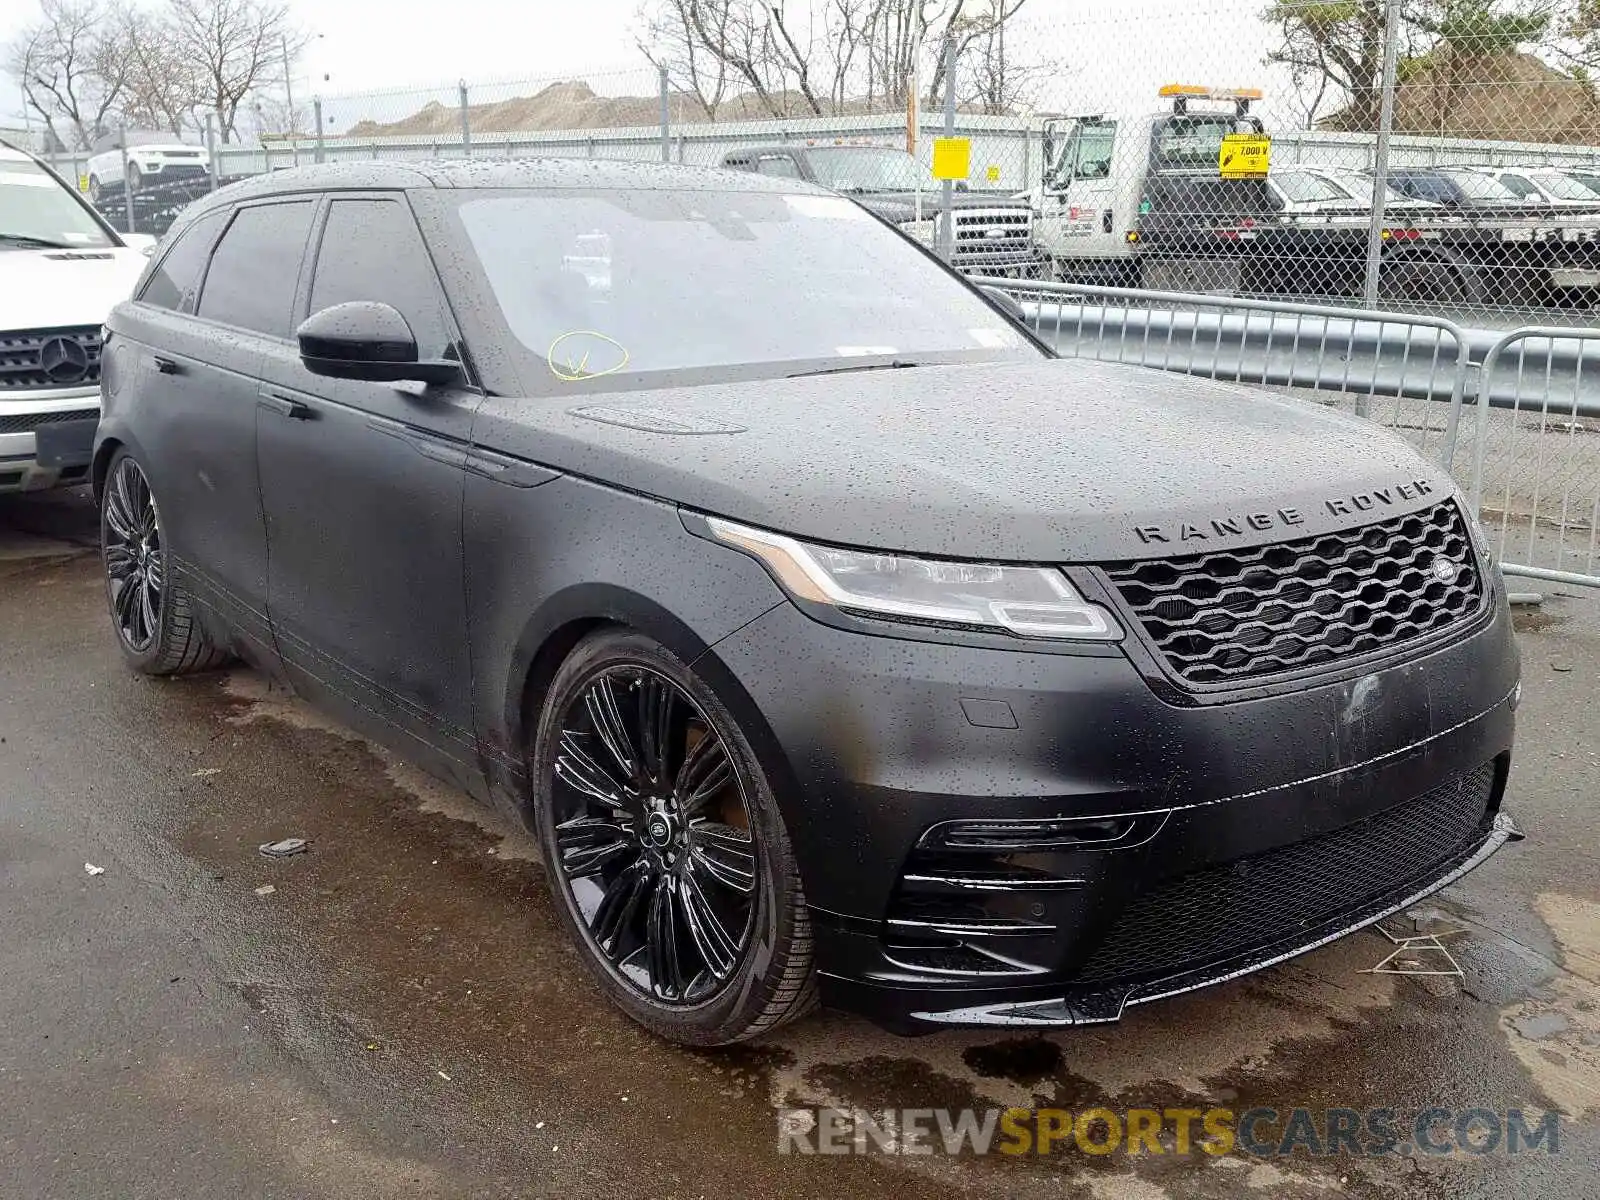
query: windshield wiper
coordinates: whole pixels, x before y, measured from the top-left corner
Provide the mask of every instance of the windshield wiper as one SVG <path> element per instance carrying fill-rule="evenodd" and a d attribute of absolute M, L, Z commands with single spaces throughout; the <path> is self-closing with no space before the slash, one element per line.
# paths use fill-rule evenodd
<path fill-rule="evenodd" d="M 72 245 L 54 240 L 22 234 L 0 232 L 0 244 L 11 245 L 25 248 L 48 249 L 73 249 Z"/>
<path fill-rule="evenodd" d="M 872 370 L 911 368 L 924 365 L 913 361 L 896 359 L 882 362 L 868 362 L 803 371 L 790 374 L 788 378 L 793 378 Z"/>

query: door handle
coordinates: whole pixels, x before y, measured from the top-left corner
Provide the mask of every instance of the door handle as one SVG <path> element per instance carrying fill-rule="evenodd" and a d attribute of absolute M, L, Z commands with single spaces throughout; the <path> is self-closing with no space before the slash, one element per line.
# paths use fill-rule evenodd
<path fill-rule="evenodd" d="M 166 375 L 178 375 L 182 373 L 182 368 L 175 360 L 157 355 L 153 357 L 157 372 Z"/>
<path fill-rule="evenodd" d="M 298 420 L 309 420 L 314 418 L 315 410 L 308 405 L 294 398 L 275 393 L 267 393 L 258 397 L 260 403 L 288 418 Z"/>

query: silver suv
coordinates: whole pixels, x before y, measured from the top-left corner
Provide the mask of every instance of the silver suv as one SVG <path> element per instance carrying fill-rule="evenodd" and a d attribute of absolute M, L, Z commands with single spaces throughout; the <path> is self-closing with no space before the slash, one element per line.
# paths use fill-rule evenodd
<path fill-rule="evenodd" d="M 117 234 L 67 183 L 32 155 L 0 142 L 0 493 L 46 488 L 85 479 L 99 411 L 101 325 L 113 305 L 128 296 L 147 261 L 153 238 Z"/>

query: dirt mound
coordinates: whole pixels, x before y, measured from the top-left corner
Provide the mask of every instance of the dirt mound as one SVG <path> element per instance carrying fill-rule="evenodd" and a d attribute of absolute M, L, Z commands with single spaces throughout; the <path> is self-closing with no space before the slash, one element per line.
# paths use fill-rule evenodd
<path fill-rule="evenodd" d="M 1406 65 L 1396 92 L 1394 129 L 1398 133 L 1443 137 L 1592 145 L 1600 141 L 1600 101 L 1590 83 L 1563 73 L 1528 53 L 1477 55 L 1455 53 L 1445 46 Z M 1321 123 L 1327 129 L 1370 133 L 1370 128 L 1357 128 L 1353 109 L 1344 109 Z"/>
<path fill-rule="evenodd" d="M 533 95 L 468 105 L 467 114 L 472 132 L 487 133 L 654 126 L 660 122 L 660 96 L 601 96 L 581 80 L 551 83 Z M 347 135 L 355 137 L 406 136 L 451 136 L 460 133 L 461 109 L 433 100 L 409 116 L 387 123 L 364 118 L 350 126 Z M 767 119 L 773 115 L 761 98 L 747 93 L 729 98 L 718 107 L 716 119 L 724 121 Z M 675 94 L 669 97 L 670 120 L 675 125 L 706 122 L 710 117 L 695 99 Z M 808 110 L 799 96 L 771 96 L 773 105 L 787 115 L 801 115 Z"/>

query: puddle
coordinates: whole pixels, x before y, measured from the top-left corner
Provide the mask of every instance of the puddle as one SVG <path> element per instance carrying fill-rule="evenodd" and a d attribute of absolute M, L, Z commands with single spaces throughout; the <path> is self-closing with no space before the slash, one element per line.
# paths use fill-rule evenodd
<path fill-rule="evenodd" d="M 1556 893 L 1541 893 L 1535 900 L 1536 907 L 1557 941 L 1565 968 L 1527 999 L 1502 1010 L 1501 1025 L 1513 1054 L 1521 1061 L 1544 1096 L 1568 1117 L 1579 1118 L 1600 1110 L 1600 903 Z"/>

